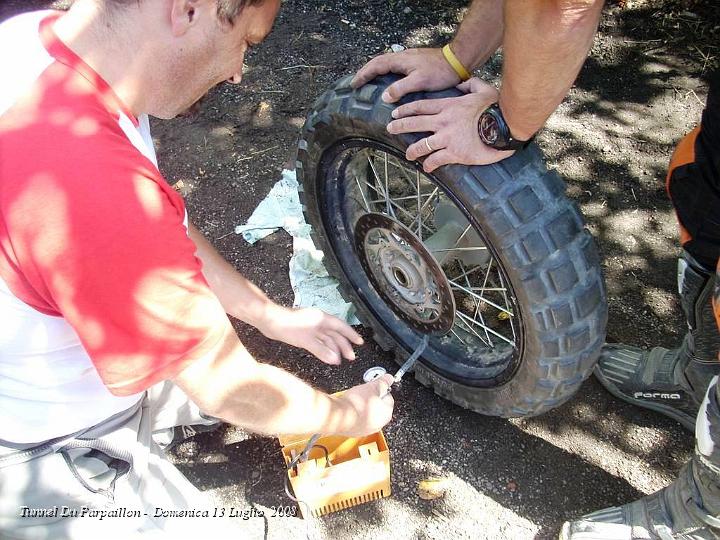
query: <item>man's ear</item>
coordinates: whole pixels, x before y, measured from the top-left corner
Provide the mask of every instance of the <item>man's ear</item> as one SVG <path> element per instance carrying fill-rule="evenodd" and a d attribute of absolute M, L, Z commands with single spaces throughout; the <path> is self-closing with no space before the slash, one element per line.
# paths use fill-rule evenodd
<path fill-rule="evenodd" d="M 203 3 L 196 0 L 171 0 L 171 6 L 170 19 L 172 33 L 174 37 L 178 37 L 184 35 L 196 22 L 198 15 L 198 11 L 204 7 L 199 4 Z"/>

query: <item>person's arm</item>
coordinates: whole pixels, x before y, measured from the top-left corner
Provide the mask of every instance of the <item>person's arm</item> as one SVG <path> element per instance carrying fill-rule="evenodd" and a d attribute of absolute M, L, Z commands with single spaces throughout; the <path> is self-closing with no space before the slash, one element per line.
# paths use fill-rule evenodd
<path fill-rule="evenodd" d="M 360 436 L 379 431 L 391 418 L 394 402 L 387 390 L 392 383 L 392 376 L 387 375 L 368 383 L 351 388 L 337 398 L 316 390 L 288 372 L 270 365 L 256 362 L 241 343 L 228 322 L 222 339 L 209 349 L 196 351 L 196 357 L 185 369 L 172 379 L 203 412 L 259 433 L 269 434 L 316 433 Z"/>
<path fill-rule="evenodd" d="M 266 314 L 273 303 L 262 290 L 246 279 L 210 244 L 204 236 L 191 222 L 188 226 L 189 235 L 197 248 L 196 255 L 203 263 L 203 273 L 211 289 L 219 299 L 226 313 L 255 327 L 261 326 L 266 318 Z"/>
<path fill-rule="evenodd" d="M 450 45 L 455 55 L 470 72 L 483 65 L 497 50 L 501 45 L 504 31 L 503 0 L 474 0 L 465 15 Z"/>
<path fill-rule="evenodd" d="M 499 101 L 501 109 L 513 136 L 520 140 L 527 140 L 542 127 L 547 119 L 562 101 L 575 80 L 589 52 L 596 31 L 604 0 L 507 0 L 505 4 L 503 52 L 503 70 Z"/>
<path fill-rule="evenodd" d="M 416 101 L 399 107 L 392 112 L 394 119 L 387 128 L 390 133 L 432 132 L 431 136 L 421 140 L 408 147 L 406 154 L 407 160 L 416 160 L 424 157 L 423 169 L 430 172 L 440 166 L 452 163 L 471 165 L 489 164 L 509 157 L 513 151 L 499 151 L 482 144 L 478 134 L 478 120 L 483 111 L 498 100 L 513 137 L 519 140 L 527 140 L 539 129 L 562 100 L 575 79 L 591 45 L 603 4 L 602 0 L 508 0 L 505 4 L 505 23 L 503 37 L 503 77 L 500 95 L 492 86 L 477 79 L 472 79 L 459 87 L 468 94 L 455 98 Z"/>
<path fill-rule="evenodd" d="M 196 256 L 203 262 L 203 273 L 212 291 L 218 298 L 226 313 L 257 328 L 268 338 L 278 340 L 307 350 L 324 362 L 330 364 L 339 364 L 342 357 L 350 360 L 354 360 L 353 344 L 361 345 L 364 341 L 351 327 L 342 321 L 317 309 L 291 309 L 278 305 L 267 297 L 265 293 L 234 269 L 191 223 L 188 228 L 190 237 L 196 246 Z"/>
<path fill-rule="evenodd" d="M 390 420 L 393 407 L 392 397 L 379 398 L 392 383 L 392 376 L 352 388 L 339 397 L 330 396 L 313 388 L 288 372 L 267 364 L 256 362 L 244 347 L 227 320 L 222 338 L 209 349 L 197 350 L 189 365 L 173 379 L 205 413 L 257 432 L 270 434 L 307 433 L 333 433 L 359 436 L 377 431 Z M 361 338 L 346 324 L 317 310 L 292 310 L 276 305 L 257 287 L 238 273 L 215 249 L 194 226 L 189 225 L 190 237 L 196 247 L 196 256 L 203 262 L 203 274 L 227 313 L 257 327 L 266 335 L 304 348 L 329 363 L 339 363 L 339 351 L 349 357 L 352 352 L 348 339 L 356 336 L 362 342 Z M 336 362 L 328 353 L 338 353 Z M 340 351 L 343 342 L 349 351 Z"/>
<path fill-rule="evenodd" d="M 389 86 L 383 96 L 384 101 L 394 103 L 410 92 L 441 90 L 460 84 L 460 78 L 444 57 L 440 48 L 411 49 L 397 53 L 387 53 L 374 58 L 359 70 L 353 79 L 352 86 L 356 88 L 383 74 L 392 73 L 406 75 L 402 79 Z M 463 64 L 470 71 L 486 62 L 497 49 L 502 39 L 503 29 L 503 0 L 474 0 L 464 18 L 450 46 L 455 55 Z"/>

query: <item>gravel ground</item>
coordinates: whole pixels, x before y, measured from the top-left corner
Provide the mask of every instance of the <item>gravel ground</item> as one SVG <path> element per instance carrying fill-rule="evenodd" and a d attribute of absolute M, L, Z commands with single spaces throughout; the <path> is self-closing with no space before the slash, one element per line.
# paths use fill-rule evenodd
<path fill-rule="evenodd" d="M 632 500 L 669 484 L 690 454 L 694 439 L 675 422 L 611 398 L 592 377 L 569 403 L 539 418 L 509 420 L 479 416 L 444 401 L 408 377 L 396 395 L 395 418 L 385 431 L 391 451 L 393 496 L 310 522 L 312 536 L 319 538 L 433 538 L 553 538 L 563 520 L 595 509 Z M 657 9 L 650 2 L 625 2 L 608 5 L 593 50 L 574 88 L 538 138 L 551 166 L 567 179 L 569 195 L 579 203 L 602 252 L 610 305 L 609 340 L 671 346 L 679 340 L 683 323 L 675 290 L 675 259 L 679 252 L 674 214 L 663 189 L 666 166 L 676 141 L 698 122 L 707 90 L 704 78 L 714 63 L 720 29 L 718 16 L 698 2 L 667 2 Z M 291 161 L 299 128 L 313 99 L 335 80 L 395 43 L 411 46 L 445 43 L 452 34 L 465 4 L 457 0 L 340 1 L 333 2 L 286 0 L 270 38 L 249 58 L 243 86 L 221 86 L 211 93 L 199 117 L 154 123 L 161 166 L 169 181 L 186 197 L 191 218 L 236 267 L 281 303 L 293 302 L 287 272 L 292 239 L 280 231 L 251 248 L 231 230 L 245 220 Z M 272 509 L 293 504 L 283 493 L 283 466 L 277 441 L 230 428 L 197 436 L 179 447 L 173 457 L 186 475 L 228 509 L 264 511 L 264 516 L 239 521 L 244 538 L 304 538 L 306 522 L 294 517 L 273 516 Z M 339 368 L 322 365 L 305 354 L 265 339 L 251 328 L 236 325 L 239 335 L 258 359 L 285 367 L 319 387 L 333 392 L 358 383 L 365 368 L 378 364 L 394 371 L 394 361 L 368 339 L 355 363 Z M 446 477 L 449 488 L 444 498 L 425 502 L 416 493 L 417 482 L 429 476 Z M 44 3 L 7 0 L 0 7 L 0 18 Z M 499 62 L 496 58 L 483 73 L 490 79 L 497 78 Z"/>

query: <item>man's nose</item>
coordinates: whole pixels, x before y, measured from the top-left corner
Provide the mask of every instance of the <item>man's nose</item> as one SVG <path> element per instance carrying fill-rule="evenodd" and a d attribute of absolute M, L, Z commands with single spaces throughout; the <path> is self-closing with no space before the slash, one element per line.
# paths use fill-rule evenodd
<path fill-rule="evenodd" d="M 227 80 L 228 83 L 235 84 L 240 84 L 242 77 L 242 72 L 238 72 L 228 79 Z"/>

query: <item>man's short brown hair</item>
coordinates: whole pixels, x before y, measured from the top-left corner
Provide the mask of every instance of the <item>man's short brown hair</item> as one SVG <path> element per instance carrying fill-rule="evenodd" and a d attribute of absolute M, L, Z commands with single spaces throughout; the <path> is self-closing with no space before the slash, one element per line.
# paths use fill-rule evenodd
<path fill-rule="evenodd" d="M 218 18 L 228 23 L 232 24 L 237 16 L 241 13 L 244 7 L 248 5 L 257 5 L 263 3 L 265 0 L 216 0 Z M 140 2 L 142 0 L 107 0 L 105 1 L 111 4 L 127 4 Z"/>
<path fill-rule="evenodd" d="M 252 6 L 261 4 L 265 0 L 216 0 L 217 4 L 217 14 L 220 19 L 231 24 L 233 23 L 235 19 L 241 12 L 246 5 L 250 5 Z"/>

